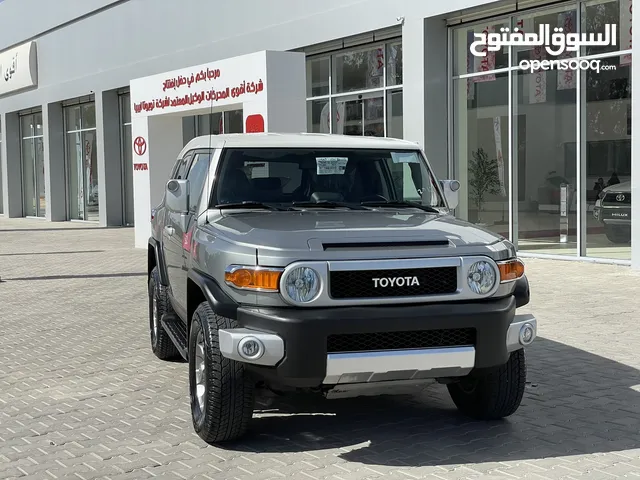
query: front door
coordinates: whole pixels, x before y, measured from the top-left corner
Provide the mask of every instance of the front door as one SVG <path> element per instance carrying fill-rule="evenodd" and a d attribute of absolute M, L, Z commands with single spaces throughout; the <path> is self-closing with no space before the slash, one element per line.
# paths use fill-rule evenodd
<path fill-rule="evenodd" d="M 189 182 L 189 211 L 182 219 L 180 215 L 174 214 L 178 224 L 173 231 L 176 241 L 180 241 L 180 249 L 181 259 L 180 268 L 174 268 L 174 281 L 172 285 L 172 289 L 175 301 L 184 308 L 186 308 L 187 300 L 187 288 L 188 274 L 190 263 L 192 233 L 197 223 L 199 203 L 210 166 L 211 154 L 208 150 L 200 150 L 195 152 L 191 161 L 188 167 L 186 178 Z"/>
<path fill-rule="evenodd" d="M 182 240 L 183 242 L 182 219 L 183 213 L 173 211 L 166 206 L 165 225 L 162 234 L 163 248 L 169 284 L 174 302 L 178 302 L 177 309 L 184 309 L 187 304 L 180 302 L 181 294 L 181 274 L 184 262 L 183 261 Z M 173 179 L 185 179 L 188 166 L 193 154 L 188 153 L 179 165 Z"/>

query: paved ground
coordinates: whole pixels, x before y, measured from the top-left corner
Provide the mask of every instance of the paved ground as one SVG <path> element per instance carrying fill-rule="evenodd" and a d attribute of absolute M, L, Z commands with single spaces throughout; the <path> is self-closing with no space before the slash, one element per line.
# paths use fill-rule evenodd
<path fill-rule="evenodd" d="M 203 444 L 192 429 L 188 408 L 187 375 L 185 363 L 163 363 L 154 357 L 148 345 L 144 251 L 132 249 L 132 229 L 97 230 L 83 225 L 0 219 L 0 478 L 104 478 L 137 480 L 147 478 L 278 479 L 283 478 L 348 480 L 365 479 L 600 479 L 640 477 L 640 346 L 638 278 L 626 267 L 534 260 L 526 261 L 534 297 L 526 310 L 539 316 L 541 338 L 528 352 L 530 386 L 520 410 L 506 422 L 475 423 L 458 416 L 443 386 L 430 387 L 420 397 L 372 398 L 356 401 L 322 401 L 302 399 L 293 405 L 277 403 L 255 413 L 251 435 L 234 448 L 220 449 Z"/>

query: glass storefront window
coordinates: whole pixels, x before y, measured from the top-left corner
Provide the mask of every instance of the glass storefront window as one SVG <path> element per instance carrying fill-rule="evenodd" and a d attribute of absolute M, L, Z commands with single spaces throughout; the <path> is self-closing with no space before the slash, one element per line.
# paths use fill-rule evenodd
<path fill-rule="evenodd" d="M 328 57 L 308 61 L 306 66 L 307 72 L 306 76 L 307 80 L 307 96 L 310 97 L 328 95 L 330 91 L 329 89 L 330 67 L 330 59 Z"/>
<path fill-rule="evenodd" d="M 387 80 L 387 86 L 402 85 L 403 81 L 402 58 L 402 42 L 395 42 L 387 45 L 387 72 L 386 76 Z"/>
<path fill-rule="evenodd" d="M 520 69 L 514 77 L 513 120 L 512 136 L 514 143 L 513 164 L 517 211 L 514 230 L 517 234 L 517 245 L 520 251 L 527 251 L 568 255 L 577 255 L 577 230 L 576 149 L 576 100 L 575 77 L 568 75 L 573 72 L 551 70 L 532 73 Z M 566 197 L 566 213 L 562 202 Z"/>
<path fill-rule="evenodd" d="M 244 129 L 243 110 L 236 110 L 228 111 L 224 113 L 224 122 L 223 124 L 225 133 L 243 133 Z"/>
<path fill-rule="evenodd" d="M 65 115 L 66 129 L 69 131 L 76 131 L 81 129 L 82 127 L 81 119 L 82 115 L 81 114 L 82 110 L 80 105 L 65 107 Z"/>
<path fill-rule="evenodd" d="M 460 28 L 454 30 L 453 41 L 453 50 L 454 54 L 453 75 L 459 75 L 475 73 L 508 67 L 509 66 L 508 55 L 508 48 L 505 47 L 495 52 L 489 52 L 485 57 L 475 56 L 470 52 L 470 47 L 475 40 L 474 33 L 500 33 L 500 28 L 510 27 L 510 23 L 509 19 L 493 19 L 481 24 L 476 24 Z M 477 51 L 482 51 L 483 47 L 479 46 Z"/>
<path fill-rule="evenodd" d="M 453 169 L 462 186 L 457 216 L 482 224 L 512 240 L 521 252 L 569 256 L 584 256 L 630 260 L 631 103 L 630 54 L 619 52 L 631 50 L 631 0 L 578 0 L 523 13 L 453 28 L 452 88 L 453 92 L 452 120 Z M 614 45 L 585 46 L 581 51 L 553 55 L 544 47 L 505 47 L 485 58 L 473 56 L 469 50 L 475 32 L 499 33 L 501 27 L 507 26 L 538 34 L 541 26 L 562 27 L 564 33 L 605 34 L 605 25 L 618 26 Z M 533 71 L 519 67 L 521 60 L 562 60 L 576 57 L 583 60 L 600 62 L 600 70 L 555 68 Z M 484 198 L 477 192 L 483 184 L 488 185 Z"/>
<path fill-rule="evenodd" d="M 387 92 L 387 137 L 403 139 L 403 90 L 391 90 Z"/>
<path fill-rule="evenodd" d="M 123 211 L 124 225 L 129 226 L 134 226 L 134 208 L 133 175 L 133 162 L 132 139 L 130 98 L 130 94 L 120 95 L 120 113 L 122 125 L 121 127 L 122 157 L 123 204 Z"/>
<path fill-rule="evenodd" d="M 69 218 L 78 220 L 99 221 L 99 190 L 100 186 L 97 166 L 95 105 L 91 103 L 65 107 L 66 145 L 66 155 L 68 178 L 69 206 Z"/>
<path fill-rule="evenodd" d="M 541 27 L 549 26 L 550 36 L 554 33 L 554 28 L 562 28 L 565 33 L 578 33 L 577 18 L 577 6 L 563 7 L 547 9 L 526 15 L 517 16 L 513 18 L 512 30 L 516 28 L 520 31 L 526 33 L 534 33 L 539 34 Z M 553 55 L 543 46 L 522 46 L 520 47 L 513 47 L 512 55 L 512 64 L 517 65 L 524 60 L 537 60 L 541 61 L 546 60 L 558 60 L 572 58 L 576 58 L 576 52 L 565 51 L 557 55 Z M 551 46 L 552 52 L 558 52 L 558 47 Z"/>
<path fill-rule="evenodd" d="M 333 109 L 335 113 L 333 120 L 333 133 L 351 135 L 384 137 L 384 113 L 383 98 L 382 94 L 377 93 L 334 98 Z"/>
<path fill-rule="evenodd" d="M 307 102 L 308 122 L 307 131 L 313 133 L 330 133 L 331 129 L 330 125 L 329 100 L 327 99 L 322 99 L 320 100 L 312 100 Z"/>
<path fill-rule="evenodd" d="M 20 116 L 21 144 L 21 156 L 22 178 L 23 212 L 23 216 L 45 217 L 46 211 L 45 185 L 44 164 L 44 148 L 43 139 L 42 112 Z"/>
<path fill-rule="evenodd" d="M 591 55 L 600 54 L 622 50 L 631 49 L 631 0 L 599 0 L 587 2 L 582 4 L 582 28 L 585 33 L 606 34 L 607 25 L 617 24 L 616 35 L 611 40 L 615 39 L 615 45 L 606 45 L 598 46 L 590 45 L 582 48 L 582 55 Z"/>
<path fill-rule="evenodd" d="M 223 119 L 222 113 L 219 112 L 208 115 L 200 115 L 196 117 L 196 121 L 197 135 L 216 135 L 220 134 L 224 132 Z"/>
<path fill-rule="evenodd" d="M 33 138 L 27 138 L 22 140 L 21 150 L 22 162 L 23 197 L 23 209 L 24 216 L 37 216 L 37 210 L 36 189 L 35 185 L 36 179 L 34 167 L 35 150 L 34 145 Z"/>
<path fill-rule="evenodd" d="M 624 259 L 629 260 L 631 256 L 631 106 L 631 63 L 621 64 L 621 56 L 611 58 L 603 59 L 601 65 L 616 65 L 616 70 L 587 71 L 585 75 L 585 94 L 583 110 L 585 114 L 583 125 L 584 130 L 582 147 L 584 161 L 583 184 L 586 191 L 584 208 L 587 212 L 586 256 Z"/>
<path fill-rule="evenodd" d="M 244 133 L 243 116 L 243 109 L 224 112 L 218 112 L 211 114 L 200 115 L 196 117 L 196 135 L 214 135 L 236 133 Z"/>
<path fill-rule="evenodd" d="M 81 111 L 82 129 L 87 129 L 96 128 L 96 120 L 95 103 L 88 103 L 81 105 Z"/>
<path fill-rule="evenodd" d="M 388 136 L 398 138 L 403 138 L 403 97 L 402 93 L 403 69 L 402 44 L 401 40 L 391 40 L 386 42 L 334 53 L 330 56 L 312 57 L 307 60 L 307 131 L 315 133 L 325 133 L 381 137 Z"/>
<path fill-rule="evenodd" d="M 456 119 L 454 137 L 454 151 L 457 178 L 461 181 L 460 202 L 456 213 L 459 217 L 487 228 L 508 237 L 509 215 L 509 203 L 508 199 L 510 176 L 508 160 L 509 111 L 508 86 L 508 73 L 497 73 L 482 81 L 454 80 L 454 115 Z"/>
<path fill-rule="evenodd" d="M 384 85 L 385 49 L 383 44 L 378 47 L 356 50 L 336 55 L 333 60 L 332 93 L 343 93 L 378 88 L 382 88 Z"/>

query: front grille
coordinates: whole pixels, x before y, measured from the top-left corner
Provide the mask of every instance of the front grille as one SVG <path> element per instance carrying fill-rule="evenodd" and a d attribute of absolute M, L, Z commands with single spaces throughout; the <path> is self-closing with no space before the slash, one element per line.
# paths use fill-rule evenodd
<path fill-rule="evenodd" d="M 372 351 L 381 350 L 393 350 L 464 346 L 474 346 L 476 341 L 476 331 L 472 328 L 464 328 L 460 329 L 450 329 L 372 333 L 340 334 L 330 335 L 327 340 L 327 353 Z"/>
<path fill-rule="evenodd" d="M 449 294 L 455 293 L 457 289 L 457 267 L 434 267 L 430 268 L 380 270 L 330 271 L 330 296 L 335 299 L 364 298 L 397 297 Z M 416 278 L 418 283 L 405 280 L 400 282 L 400 287 L 397 283 L 392 283 L 390 279 L 407 278 L 405 277 Z M 374 279 L 388 279 L 375 281 Z"/>
<path fill-rule="evenodd" d="M 624 193 L 620 192 L 610 192 L 605 195 L 602 201 L 603 205 L 611 206 L 615 206 L 630 205 L 631 203 L 631 194 L 627 192 Z"/>

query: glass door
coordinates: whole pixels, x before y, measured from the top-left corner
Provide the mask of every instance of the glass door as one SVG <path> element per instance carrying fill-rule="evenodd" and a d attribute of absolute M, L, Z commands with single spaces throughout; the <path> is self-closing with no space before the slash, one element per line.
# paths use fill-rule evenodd
<path fill-rule="evenodd" d="M 23 203 L 23 208 L 24 216 L 41 217 L 45 217 L 46 211 L 43 134 L 42 127 L 42 113 L 25 115 L 21 117 L 21 155 Z"/>
<path fill-rule="evenodd" d="M 381 137 L 385 136 L 384 105 L 384 97 L 382 92 L 374 92 L 366 94 L 350 95 L 333 98 L 333 133 L 340 134 L 363 136 L 372 136 Z"/>
<path fill-rule="evenodd" d="M 131 124 L 130 93 L 120 95 L 121 137 L 122 181 L 123 189 L 122 195 L 123 209 L 123 222 L 125 226 L 134 226 L 134 198 L 133 175 L 132 129 Z"/>
<path fill-rule="evenodd" d="M 69 206 L 69 218 L 75 220 L 99 221 L 99 186 L 97 166 L 95 115 L 95 108 L 93 103 L 65 107 L 66 143 L 66 156 L 68 176 Z"/>

